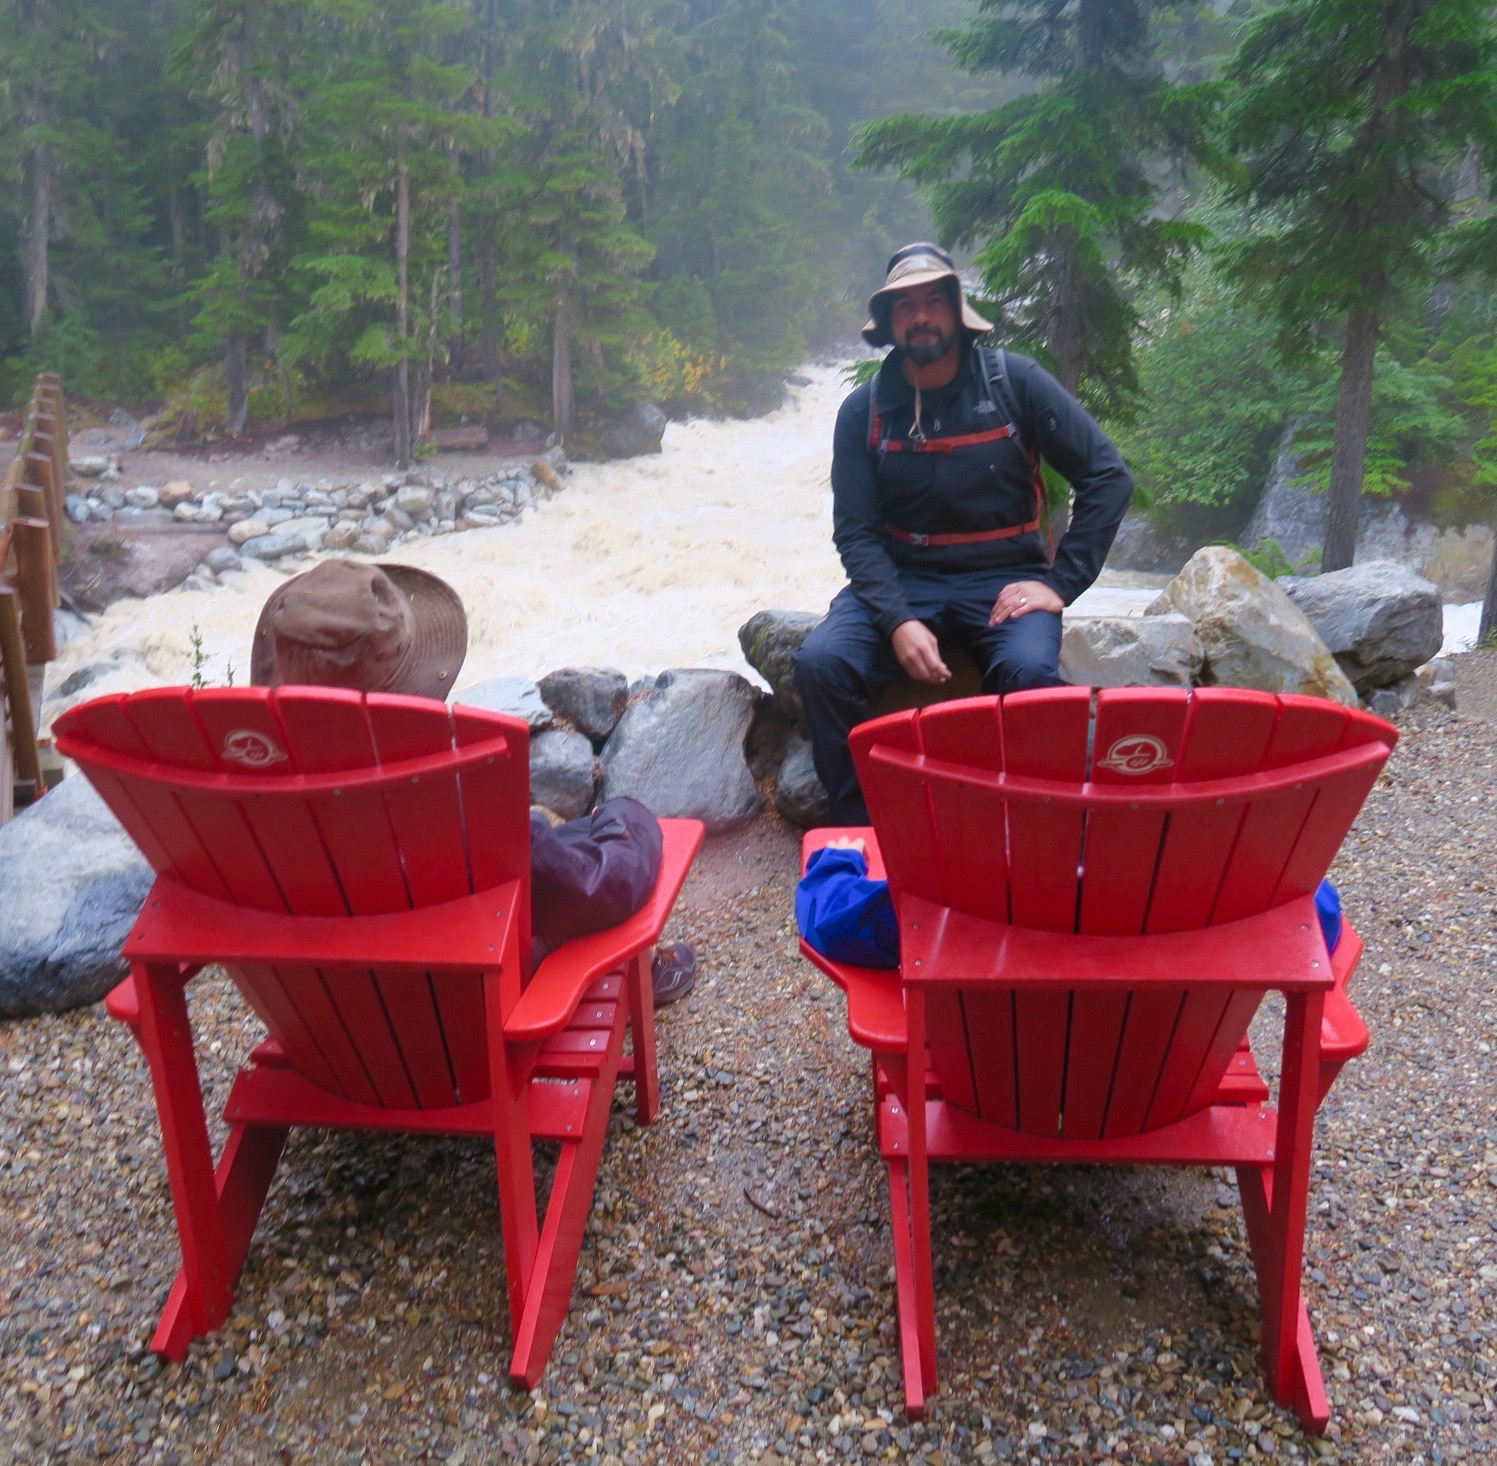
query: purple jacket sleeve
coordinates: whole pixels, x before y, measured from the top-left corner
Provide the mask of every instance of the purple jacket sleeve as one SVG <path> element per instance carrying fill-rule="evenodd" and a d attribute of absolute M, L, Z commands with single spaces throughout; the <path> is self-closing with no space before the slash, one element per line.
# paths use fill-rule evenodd
<path fill-rule="evenodd" d="M 619 798 L 604 802 L 586 816 L 553 829 L 540 814 L 531 813 L 531 839 L 533 963 L 569 939 L 615 926 L 640 908 L 653 893 L 661 865 L 662 841 L 660 826 L 650 811 L 633 799 Z"/>

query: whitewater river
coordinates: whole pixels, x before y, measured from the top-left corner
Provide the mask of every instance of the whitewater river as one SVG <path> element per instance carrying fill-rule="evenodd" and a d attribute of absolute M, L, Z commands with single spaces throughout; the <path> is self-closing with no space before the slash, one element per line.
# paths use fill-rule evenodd
<path fill-rule="evenodd" d="M 458 687 L 506 674 L 533 678 L 565 665 L 613 665 L 633 676 L 679 666 L 714 666 L 748 672 L 735 637 L 739 626 L 760 608 L 821 610 L 844 581 L 831 541 L 830 442 L 835 409 L 847 388 L 838 367 L 812 367 L 781 409 L 752 421 L 693 420 L 668 426 L 661 455 L 602 464 L 578 464 L 567 475 L 563 492 L 529 510 L 520 523 L 411 542 L 386 557 L 438 573 L 460 593 L 469 615 L 471 644 Z M 82 697 L 191 678 L 194 630 L 201 640 L 207 682 L 246 681 L 252 633 L 260 607 L 285 574 L 257 565 L 209 592 L 178 591 L 115 604 L 63 649 L 47 675 L 50 690 L 83 666 L 118 657 L 118 669 L 89 684 Z M 1139 614 L 1167 578 L 1107 573 L 1074 609 L 1089 614 Z"/>

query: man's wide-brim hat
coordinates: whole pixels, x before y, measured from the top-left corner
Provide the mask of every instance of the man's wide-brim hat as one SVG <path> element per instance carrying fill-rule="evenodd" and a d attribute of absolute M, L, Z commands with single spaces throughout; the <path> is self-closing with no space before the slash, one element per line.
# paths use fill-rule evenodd
<path fill-rule="evenodd" d="M 961 327 L 979 336 L 993 329 L 992 324 L 978 313 L 966 300 L 958 272 L 950 256 L 936 245 L 922 241 L 904 246 L 889 259 L 885 284 L 870 297 L 868 306 L 870 318 L 861 331 L 864 339 L 871 347 L 893 345 L 890 329 L 891 299 L 900 291 L 941 280 L 951 280 L 959 306 Z"/>
<path fill-rule="evenodd" d="M 329 559 L 288 581 L 268 598 L 258 619 L 251 656 L 251 683 L 263 686 L 294 684 L 330 686 L 446 699 L 466 655 L 468 622 L 458 593 L 436 576 L 410 566 Z"/>

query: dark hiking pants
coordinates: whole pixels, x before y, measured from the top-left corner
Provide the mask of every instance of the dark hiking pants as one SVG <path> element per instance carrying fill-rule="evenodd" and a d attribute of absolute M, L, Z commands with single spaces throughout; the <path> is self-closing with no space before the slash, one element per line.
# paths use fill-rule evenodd
<path fill-rule="evenodd" d="M 900 671 L 890 640 L 879 632 L 862 602 L 848 586 L 835 597 L 826 617 L 808 636 L 795 662 L 795 684 L 803 705 L 816 770 L 830 798 L 830 825 L 864 825 L 869 820 L 848 747 L 848 733 L 868 716 L 871 705 Z M 941 639 L 964 646 L 982 670 L 984 691 L 998 693 L 1066 685 L 1057 674 L 1061 637 L 1061 615 L 1037 610 L 990 628 L 986 622 L 1000 589 L 1014 580 L 1035 578 L 1033 574 L 986 571 L 960 574 L 921 575 L 906 573 L 900 577 L 913 614 Z"/>

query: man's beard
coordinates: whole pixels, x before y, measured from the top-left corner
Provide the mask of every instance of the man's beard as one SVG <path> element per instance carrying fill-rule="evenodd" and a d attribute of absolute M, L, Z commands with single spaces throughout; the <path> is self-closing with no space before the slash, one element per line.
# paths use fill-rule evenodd
<path fill-rule="evenodd" d="M 919 340 L 908 340 L 906 345 L 902 348 L 906 358 L 915 366 L 921 368 L 931 366 L 945 357 L 956 346 L 957 336 L 955 332 L 948 334 L 933 330 L 928 333 L 922 332 Z"/>

